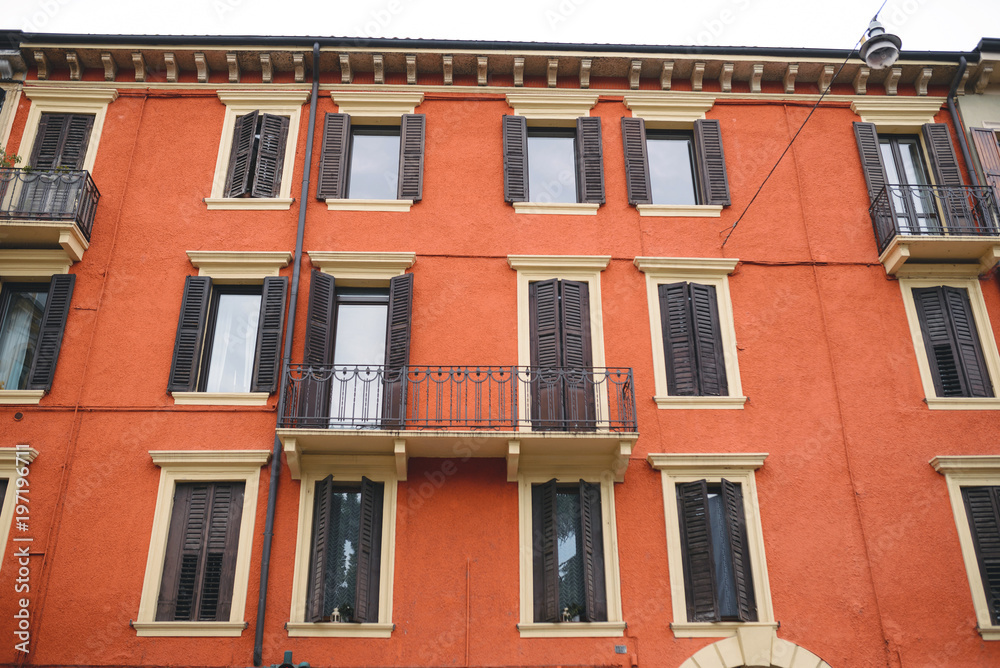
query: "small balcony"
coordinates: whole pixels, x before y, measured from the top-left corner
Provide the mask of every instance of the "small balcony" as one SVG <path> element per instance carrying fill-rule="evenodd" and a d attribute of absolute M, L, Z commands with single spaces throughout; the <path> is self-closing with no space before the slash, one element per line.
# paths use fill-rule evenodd
<path fill-rule="evenodd" d="M 928 264 L 969 265 L 970 273 L 985 273 L 1000 260 L 1000 211 L 995 190 L 987 186 L 920 186 L 889 184 L 882 189 L 871 206 L 870 214 L 881 260 L 890 276 L 902 272 L 920 272 L 920 265 Z"/>
<path fill-rule="evenodd" d="M 0 246 L 11 248 L 63 248 L 72 261 L 79 261 L 88 247 L 100 194 L 87 170 L 34 170 L 3 168 L 0 172 Z"/>

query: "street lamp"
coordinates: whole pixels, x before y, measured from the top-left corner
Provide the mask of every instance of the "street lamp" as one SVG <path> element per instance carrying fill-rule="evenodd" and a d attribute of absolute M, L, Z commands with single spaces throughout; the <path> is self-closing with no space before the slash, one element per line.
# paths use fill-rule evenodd
<path fill-rule="evenodd" d="M 860 51 L 861 58 L 873 69 L 883 69 L 895 63 L 900 54 L 901 40 L 895 35 L 886 33 L 881 23 L 874 18 L 870 24 Z"/>

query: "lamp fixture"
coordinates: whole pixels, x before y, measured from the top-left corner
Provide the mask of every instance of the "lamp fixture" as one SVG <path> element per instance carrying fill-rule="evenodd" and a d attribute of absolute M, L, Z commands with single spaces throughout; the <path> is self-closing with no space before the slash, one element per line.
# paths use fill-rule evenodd
<path fill-rule="evenodd" d="M 886 68 L 895 63 L 900 54 L 901 41 L 899 37 L 885 32 L 884 26 L 874 17 L 869 26 L 860 50 L 860 55 L 869 67 L 877 70 Z"/>

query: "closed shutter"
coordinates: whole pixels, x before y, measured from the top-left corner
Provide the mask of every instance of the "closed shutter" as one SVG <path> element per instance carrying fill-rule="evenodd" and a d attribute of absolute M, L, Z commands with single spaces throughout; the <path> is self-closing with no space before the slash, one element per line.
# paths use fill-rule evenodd
<path fill-rule="evenodd" d="M 628 198 L 629 204 L 651 204 L 652 202 L 645 127 L 643 118 L 630 118 L 622 117 L 622 135 L 624 152 Z"/>
<path fill-rule="evenodd" d="M 670 396 L 695 396 L 698 392 L 698 385 L 694 333 L 691 326 L 689 304 L 690 291 L 687 283 L 659 284 L 658 289 L 668 391 Z"/>
<path fill-rule="evenodd" d="M 527 127 L 525 116 L 504 115 L 503 120 L 503 150 L 504 172 L 504 199 L 508 202 L 515 202 L 528 201 Z"/>
<path fill-rule="evenodd" d="M 699 167 L 702 199 L 701 204 L 729 206 L 731 202 L 721 134 L 721 126 L 719 121 L 714 119 L 703 119 L 695 121 L 694 132 L 696 156 Z"/>
<path fill-rule="evenodd" d="M 299 385 L 299 404 L 298 415 L 304 419 L 304 426 L 326 427 L 326 418 L 329 414 L 330 368 L 332 362 L 335 325 L 336 302 L 334 277 L 314 269 L 311 274 L 305 340 L 304 363 L 308 368 L 302 370 L 302 378 Z"/>
<path fill-rule="evenodd" d="M 875 201 L 886 186 L 888 181 L 880 153 L 878 136 L 875 125 L 871 123 L 853 122 L 860 158 L 866 181 L 871 202 Z"/>
<path fill-rule="evenodd" d="M 688 622 L 721 621 L 717 604 L 715 574 L 707 499 L 707 481 L 700 481 L 676 484 L 678 510 L 680 527 L 687 613 Z"/>
<path fill-rule="evenodd" d="M 531 377 L 531 413 L 533 429 L 561 429 L 564 415 L 563 386 L 558 368 L 562 366 L 562 337 L 560 329 L 561 312 L 559 301 L 559 280 L 554 279 L 529 283 L 529 322 Z"/>
<path fill-rule="evenodd" d="M 383 429 L 401 429 L 405 423 L 407 370 L 409 358 L 413 288 L 413 274 L 405 274 L 392 278 L 390 282 L 386 340 L 383 415 Z"/>
<path fill-rule="evenodd" d="M 741 485 L 722 479 L 721 484 L 721 493 L 725 516 L 726 528 L 730 544 L 730 551 L 736 588 L 736 601 L 740 621 L 748 622 L 757 621 L 757 614 L 743 503 Z"/>
<path fill-rule="evenodd" d="M 379 590 L 381 551 L 382 517 L 384 484 L 374 482 L 363 476 L 361 488 L 360 519 L 360 532 L 357 551 L 356 585 L 354 621 L 374 623 L 378 622 Z"/>
<path fill-rule="evenodd" d="M 994 196 L 1000 202 L 1000 146 L 998 142 L 996 133 L 993 129 L 983 128 L 970 128 L 973 140 L 986 183 L 994 188 Z"/>
<path fill-rule="evenodd" d="M 545 483 L 532 485 L 532 521 L 534 622 L 560 622 L 559 600 L 558 559 L 556 485 L 556 478 Z"/>
<path fill-rule="evenodd" d="M 43 113 L 41 117 L 28 164 L 35 170 L 52 170 L 60 167 L 71 170 L 82 169 L 95 116 L 91 115 L 75 114 L 55 114 Z"/>
<path fill-rule="evenodd" d="M 266 114 L 261 114 L 261 128 L 253 180 L 252 197 L 277 197 L 279 194 L 290 121 L 288 117 Z"/>
<path fill-rule="evenodd" d="M 962 490 L 984 591 L 992 625 L 1000 624 L 1000 487 L 967 487 Z"/>
<path fill-rule="evenodd" d="M 422 192 L 426 118 L 424 114 L 404 114 L 401 119 L 400 156 L 397 198 L 418 201 L 422 200 Z"/>
<path fill-rule="evenodd" d="M 578 202 L 603 204 L 605 200 L 605 192 L 603 168 L 603 151 L 601 127 L 601 119 L 597 117 L 577 117 L 575 149 L 577 166 Z"/>
<path fill-rule="evenodd" d="M 323 139 L 317 183 L 317 199 L 341 199 L 346 198 L 347 158 L 350 140 L 350 117 L 346 114 L 326 113 L 324 121 Z"/>
<path fill-rule="evenodd" d="M 276 390 L 280 371 L 281 336 L 283 327 L 289 280 L 285 277 L 268 277 L 264 279 L 258 325 L 256 348 L 256 356 L 250 392 L 264 392 L 271 393 Z"/>
<path fill-rule="evenodd" d="M 197 381 L 211 288 L 211 281 L 210 277 L 190 276 L 186 278 L 167 390 L 171 392 L 189 392 L 195 390 Z"/>
<path fill-rule="evenodd" d="M 589 306 L 588 283 L 565 280 L 560 280 L 559 285 L 560 296 L 561 344 L 562 358 L 560 366 L 564 368 L 564 414 L 567 430 L 596 430 L 596 415 L 592 369 L 593 364 Z"/>
<path fill-rule="evenodd" d="M 329 474 L 325 479 L 316 482 L 312 523 L 312 539 L 309 570 L 305 620 L 309 622 L 322 621 L 325 615 L 325 598 L 327 566 L 327 550 L 330 538 L 331 528 L 339 515 L 338 498 L 333 492 L 333 477 Z"/>
<path fill-rule="evenodd" d="M 607 620 L 607 603 L 603 548 L 603 528 L 600 483 L 590 483 L 580 480 L 579 485 L 581 516 L 582 558 L 585 598 L 585 617 L 582 621 L 595 622 Z"/>
<path fill-rule="evenodd" d="M 234 133 L 230 155 L 230 160 L 224 197 L 230 198 L 241 197 L 250 193 L 251 185 L 251 172 L 253 160 L 255 137 L 259 112 L 254 111 L 250 113 L 236 118 L 234 128 Z"/>
<path fill-rule="evenodd" d="M 963 289 L 944 286 L 943 290 L 954 332 L 958 355 L 966 380 L 970 397 L 993 397 L 992 384 L 991 384 L 967 291 Z"/>
<path fill-rule="evenodd" d="M 698 396 L 728 396 L 728 388 L 724 356 L 722 345 L 716 290 L 715 286 L 689 283 L 691 310 L 698 377 Z"/>
<path fill-rule="evenodd" d="M 65 329 L 75 282 L 75 274 L 59 274 L 52 277 L 45 307 L 39 327 L 34 359 L 28 378 L 27 389 L 48 391 L 51 387 Z"/>
<path fill-rule="evenodd" d="M 920 324 L 936 394 L 940 397 L 993 397 L 992 387 L 982 354 L 979 339 L 966 290 L 942 286 L 927 288 L 914 288 L 912 292 Z"/>
<path fill-rule="evenodd" d="M 95 118 L 93 115 L 85 115 L 75 114 L 69 116 L 64 140 L 56 166 L 70 170 L 79 170 L 83 168 L 88 145 Z"/>
<path fill-rule="evenodd" d="M 960 187 L 964 185 L 958 161 L 947 124 L 929 123 L 921 126 L 936 184 L 947 189 L 941 193 L 940 200 L 943 206 L 947 225 L 953 228 L 953 233 L 960 233 L 975 227 L 973 212 L 969 210 L 964 191 Z"/>

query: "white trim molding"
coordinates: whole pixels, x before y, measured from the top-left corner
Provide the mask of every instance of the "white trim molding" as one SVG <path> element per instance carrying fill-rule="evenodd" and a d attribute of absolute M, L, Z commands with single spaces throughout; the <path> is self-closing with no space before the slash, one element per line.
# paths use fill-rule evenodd
<path fill-rule="evenodd" d="M 596 215 L 600 205 L 596 203 L 570 203 L 548 202 L 513 202 L 514 213 L 523 214 L 566 215 Z"/>
<path fill-rule="evenodd" d="M 934 122 L 934 117 L 945 102 L 945 98 L 937 97 L 870 96 L 854 99 L 851 103 L 851 110 L 861 118 L 862 122 L 875 123 L 879 132 L 917 132 L 923 124 Z"/>
<path fill-rule="evenodd" d="M 746 666 L 758 666 L 772 668 L 832 668 L 829 664 L 810 651 L 789 641 L 777 637 L 776 630 L 777 624 L 742 624 L 733 635 L 704 647 L 681 664 L 680 668 L 742 668 Z"/>
<path fill-rule="evenodd" d="M 18 82 L 6 82 L 0 83 L 0 87 L 6 95 L 2 109 L 0 109 L 0 146 L 6 149 L 10 148 L 8 142 L 15 115 L 18 108 L 21 94 L 21 84 Z M 22 163 L 18 166 L 22 166 L 26 157 L 22 156 Z"/>
<path fill-rule="evenodd" d="M 200 251 L 188 250 L 187 254 L 192 265 L 199 269 L 198 276 L 210 276 L 214 282 L 227 283 L 239 283 L 243 282 L 260 283 L 265 277 L 278 277 L 280 268 L 287 267 L 292 258 L 292 254 L 286 251 L 270 252 L 220 251 Z"/>
<path fill-rule="evenodd" d="M 704 95 L 657 91 L 655 92 L 632 93 L 624 96 L 624 104 L 632 113 L 632 117 L 644 119 L 647 129 L 691 129 L 695 121 L 707 118 L 705 113 L 714 106 L 716 98 Z"/>
<path fill-rule="evenodd" d="M 3 558 L 8 553 L 7 544 L 14 515 L 16 491 L 18 487 L 17 481 L 26 472 L 25 465 L 30 464 L 36 459 L 39 453 L 36 449 L 22 445 L 15 447 L 0 447 L 0 478 L 7 479 L 8 483 L 4 497 L 0 501 L 0 568 L 2 568 Z"/>
<path fill-rule="evenodd" d="M 352 124 L 356 122 L 371 125 L 399 125 L 403 114 L 414 114 L 415 110 L 424 100 L 424 93 L 417 91 L 349 91 L 333 90 L 330 94 L 333 101 L 338 107 L 338 113 L 349 114 Z"/>
<path fill-rule="evenodd" d="M 387 285 L 391 278 L 401 275 L 416 262 L 415 252 L 381 252 L 307 251 L 312 265 L 316 268 L 335 277 L 339 284 L 355 287 L 378 287 Z"/>
<path fill-rule="evenodd" d="M 589 116 L 599 97 L 599 93 L 588 91 L 577 91 L 562 89 L 557 92 L 552 92 L 547 90 L 508 92 L 505 98 L 515 115 L 524 116 L 530 125 L 535 127 L 549 125 L 566 125 L 580 117 Z"/>
<path fill-rule="evenodd" d="M 228 406 L 267 406 L 269 394 L 265 392 L 235 392 L 231 393 L 201 392 L 197 391 L 185 392 L 175 391 L 171 392 L 175 405 L 205 405 Z"/>
<path fill-rule="evenodd" d="M 721 217 L 721 213 L 723 208 L 721 205 L 680 205 L 658 204 L 637 204 L 636 208 L 641 216 L 646 217 Z"/>
<path fill-rule="evenodd" d="M 414 202 L 410 199 L 391 200 L 377 199 L 337 199 L 329 198 L 325 200 L 328 210 L 339 211 L 363 211 L 386 212 L 409 212 Z"/>

